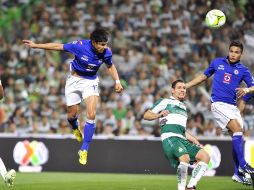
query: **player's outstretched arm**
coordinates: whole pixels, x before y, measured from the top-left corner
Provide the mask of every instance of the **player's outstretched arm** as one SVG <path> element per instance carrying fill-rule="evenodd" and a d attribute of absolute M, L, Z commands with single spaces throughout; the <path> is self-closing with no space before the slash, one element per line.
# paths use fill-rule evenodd
<path fill-rule="evenodd" d="M 120 82 L 119 78 L 118 73 L 115 66 L 114 65 L 113 63 L 111 67 L 107 67 L 110 74 L 115 81 L 115 90 L 117 93 L 121 93 L 123 89 L 123 88 Z"/>
<path fill-rule="evenodd" d="M 43 49 L 48 50 L 63 50 L 63 44 L 57 43 L 43 43 L 45 44 L 34 43 L 33 41 L 29 40 L 23 40 L 23 43 L 31 48 Z"/>
<path fill-rule="evenodd" d="M 153 112 L 154 111 L 148 110 L 144 113 L 143 119 L 144 118 L 146 120 L 153 120 L 163 117 L 167 116 L 169 114 L 168 110 L 164 110 L 159 113 L 158 114 Z"/>
<path fill-rule="evenodd" d="M 207 79 L 207 76 L 204 74 L 202 74 L 196 77 L 192 80 L 190 82 L 186 83 L 186 88 L 188 89 L 201 83 Z"/>

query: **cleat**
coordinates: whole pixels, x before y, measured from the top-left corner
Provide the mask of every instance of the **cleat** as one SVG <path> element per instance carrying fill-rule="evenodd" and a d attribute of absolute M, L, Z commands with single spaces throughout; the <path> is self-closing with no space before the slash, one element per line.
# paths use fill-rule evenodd
<path fill-rule="evenodd" d="M 247 163 L 243 168 L 239 167 L 239 171 L 242 172 L 250 174 L 254 174 L 254 168 L 253 168 Z"/>
<path fill-rule="evenodd" d="M 13 169 L 12 169 L 6 173 L 5 176 L 5 182 L 6 186 L 11 187 L 14 185 L 14 180 L 16 176 L 16 171 Z"/>
<path fill-rule="evenodd" d="M 78 129 L 73 130 L 73 134 L 76 138 L 76 139 L 78 142 L 82 142 L 83 138 L 83 136 L 80 130 L 80 128 L 76 128 Z"/>
<path fill-rule="evenodd" d="M 244 185 L 249 186 L 253 183 L 250 181 L 250 178 L 248 178 L 242 173 L 237 174 L 239 175 L 235 174 L 233 175 L 232 178 L 233 181 L 238 183 L 242 183 Z"/>
<path fill-rule="evenodd" d="M 80 164 L 85 165 L 87 162 L 87 156 L 88 152 L 85 150 L 81 151 L 83 150 L 79 150 L 78 155 L 79 153 L 79 160 Z"/>
<path fill-rule="evenodd" d="M 194 186 L 192 187 L 186 187 L 186 190 L 196 190 L 196 187 Z"/>

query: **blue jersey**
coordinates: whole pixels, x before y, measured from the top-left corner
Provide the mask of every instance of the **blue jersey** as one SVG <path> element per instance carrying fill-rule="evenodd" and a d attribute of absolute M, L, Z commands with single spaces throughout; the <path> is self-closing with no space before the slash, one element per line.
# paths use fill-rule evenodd
<path fill-rule="evenodd" d="M 249 87 L 254 85 L 254 82 L 251 74 L 248 68 L 244 66 L 239 62 L 238 62 L 234 64 L 229 64 L 227 58 L 215 58 L 211 63 L 208 68 L 204 71 L 204 74 L 208 77 L 209 77 L 214 74 L 214 76 L 212 84 L 212 89 L 211 102 L 222 102 L 234 105 L 236 105 L 236 88 L 238 88 L 241 82 L 244 81 L 247 85 Z"/>
<path fill-rule="evenodd" d="M 71 53 L 75 56 L 74 60 L 72 60 L 71 65 L 71 70 L 73 70 L 80 76 L 84 78 L 91 79 L 95 79 L 97 76 L 97 72 L 100 66 L 104 63 L 111 67 L 112 63 L 112 53 L 110 49 L 106 48 L 103 53 L 98 53 L 92 45 L 92 44 L 91 40 L 80 40 L 70 43 L 64 44 L 63 49 L 64 47 L 64 50 Z"/>

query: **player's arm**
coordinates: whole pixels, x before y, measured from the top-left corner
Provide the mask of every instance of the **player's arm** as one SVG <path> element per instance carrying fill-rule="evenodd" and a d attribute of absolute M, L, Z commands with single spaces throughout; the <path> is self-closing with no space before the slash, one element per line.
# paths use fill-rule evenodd
<path fill-rule="evenodd" d="M 207 79 L 208 77 L 204 74 L 202 74 L 196 77 L 192 80 L 190 82 L 186 83 L 186 88 L 188 89 L 201 83 Z"/>
<path fill-rule="evenodd" d="M 193 143 L 197 145 L 202 147 L 202 146 L 196 138 L 186 131 L 185 134 L 185 135 L 187 139 L 188 140 Z"/>
<path fill-rule="evenodd" d="M 63 48 L 63 44 L 59 43 L 43 43 L 45 44 L 34 43 L 33 41 L 29 40 L 23 40 L 23 43 L 31 48 L 43 49 L 48 50 L 64 50 Z"/>
<path fill-rule="evenodd" d="M 153 120 L 163 117 L 167 116 L 169 113 L 169 111 L 167 110 L 162 110 L 161 112 L 157 113 L 155 113 L 151 110 L 147 110 L 144 114 L 143 118 L 146 120 Z"/>
<path fill-rule="evenodd" d="M 246 104 L 246 102 L 242 99 L 241 98 L 238 104 L 238 109 L 239 109 L 242 116 L 243 116 L 243 112 L 245 108 Z"/>
<path fill-rule="evenodd" d="M 237 92 L 237 97 L 240 98 L 247 94 L 252 93 L 250 94 L 254 93 L 254 86 L 247 88 L 236 88 Z"/>
<path fill-rule="evenodd" d="M 3 87 L 0 79 L 0 101 L 4 96 L 4 92 Z"/>
<path fill-rule="evenodd" d="M 111 66 L 107 66 L 107 68 L 110 74 L 114 80 L 115 82 L 115 91 L 119 93 L 122 92 L 123 88 L 120 82 L 119 78 L 118 73 L 115 66 L 114 65 L 113 63 Z"/>

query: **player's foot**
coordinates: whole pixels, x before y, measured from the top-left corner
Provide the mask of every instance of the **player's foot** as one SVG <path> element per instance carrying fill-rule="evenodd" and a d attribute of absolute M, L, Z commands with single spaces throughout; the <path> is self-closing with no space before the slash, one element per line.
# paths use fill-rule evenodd
<path fill-rule="evenodd" d="M 16 176 L 16 171 L 13 169 L 12 169 L 6 173 L 5 178 L 5 183 L 8 187 L 12 187 L 14 183 L 14 180 Z"/>
<path fill-rule="evenodd" d="M 186 190 L 196 190 L 196 187 L 194 186 L 192 187 L 186 187 Z"/>
<path fill-rule="evenodd" d="M 83 138 L 83 136 L 80 130 L 80 128 L 75 129 L 73 131 L 73 135 L 77 138 L 75 139 L 79 142 L 82 142 Z"/>
<path fill-rule="evenodd" d="M 246 172 L 244 173 L 254 174 L 254 168 L 252 168 L 247 162 L 246 164 L 243 168 L 239 168 L 239 171 Z"/>
<path fill-rule="evenodd" d="M 232 176 L 232 180 L 235 182 L 241 183 L 245 185 L 251 185 L 252 183 L 250 179 L 251 178 L 244 177 L 246 176 L 242 173 L 237 174 L 239 175 L 235 174 Z"/>
<path fill-rule="evenodd" d="M 79 150 L 78 155 L 79 153 L 79 160 L 80 164 L 85 165 L 87 162 L 87 156 L 88 152 L 85 150 L 81 151 L 83 150 Z"/>

